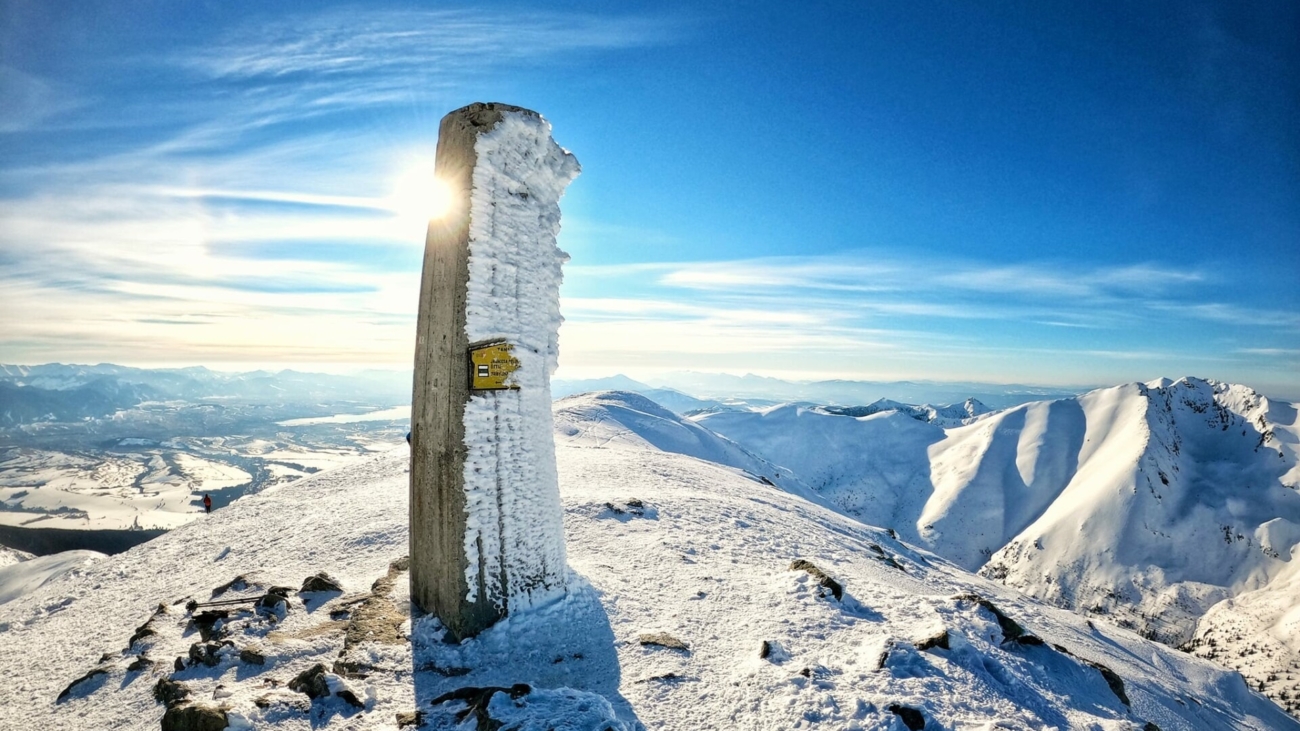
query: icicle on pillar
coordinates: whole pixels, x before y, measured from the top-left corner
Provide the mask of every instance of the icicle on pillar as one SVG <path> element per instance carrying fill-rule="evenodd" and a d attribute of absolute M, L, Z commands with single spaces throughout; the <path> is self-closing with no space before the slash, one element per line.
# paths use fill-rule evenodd
<path fill-rule="evenodd" d="M 552 141 L 549 124 L 535 112 L 507 105 L 479 103 L 454 111 L 441 120 L 435 174 L 452 188 L 454 203 L 446 217 L 431 222 L 427 234 L 418 319 L 413 405 L 410 519 L 411 597 L 420 607 L 440 618 L 454 639 L 471 637 L 513 611 L 549 601 L 564 593 L 565 553 L 552 430 L 550 376 L 557 364 L 561 267 L 567 256 L 555 246 L 560 223 L 559 198 L 580 169 L 575 158 Z"/>

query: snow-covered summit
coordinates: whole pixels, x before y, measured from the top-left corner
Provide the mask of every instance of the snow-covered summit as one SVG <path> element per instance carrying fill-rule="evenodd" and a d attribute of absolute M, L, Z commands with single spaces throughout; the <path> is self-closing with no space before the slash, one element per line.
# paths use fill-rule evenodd
<path fill-rule="evenodd" d="M 557 406 L 556 426 L 579 430 L 556 442 L 571 574 L 565 599 L 515 615 L 460 645 L 445 644 L 436 620 L 405 617 L 407 456 L 404 448 L 253 496 L 141 546 L 69 573 L 0 609 L 0 676 L 7 683 L 0 728 L 158 728 L 168 694 L 187 691 L 189 703 L 212 709 L 234 728 L 387 729 L 422 720 L 425 728 L 471 729 L 493 721 L 524 728 L 638 729 L 829 728 L 849 729 L 958 728 L 1041 729 L 1287 729 L 1300 727 L 1235 674 L 1127 633 L 1030 600 L 874 529 L 733 468 L 655 448 L 645 439 L 624 436 L 610 414 L 674 432 L 649 406 L 615 394 Z M 184 602 L 266 594 L 276 585 L 286 587 L 261 615 L 232 608 L 225 619 L 201 619 Z M 302 580 L 325 570 L 342 590 L 298 594 Z M 869 420 L 934 430 L 906 416 L 883 414 Z"/>
<path fill-rule="evenodd" d="M 851 407 L 829 406 L 821 407 L 822 411 L 831 414 L 856 418 L 889 411 L 897 411 L 918 420 L 944 427 L 953 427 L 969 424 L 992 411 L 977 399 L 969 398 L 959 404 L 935 406 L 930 404 L 914 405 L 882 398 L 866 406 Z"/>
<path fill-rule="evenodd" d="M 734 442 L 672 412 L 645 396 L 628 391 L 605 391 L 575 395 L 556 401 L 554 405 L 556 436 L 584 446 L 599 447 L 615 444 L 644 445 L 736 468 L 788 486 L 798 483 L 789 470 L 780 468 L 746 450 Z"/>
<path fill-rule="evenodd" d="M 1031 403 L 988 414 L 967 425 L 945 429 L 903 418 L 897 409 L 855 419 L 830 415 L 823 410 L 782 407 L 759 413 L 739 412 L 704 415 L 697 421 L 793 473 L 842 510 L 871 524 L 893 527 L 902 536 L 968 568 L 1055 603 L 1100 615 L 1176 645 L 1192 637 L 1199 618 L 1217 603 L 1242 600 L 1215 610 L 1213 617 L 1237 617 L 1228 607 L 1252 606 L 1253 619 L 1231 619 L 1234 630 L 1217 634 L 1258 638 L 1244 643 L 1242 651 L 1256 652 L 1266 628 L 1283 619 L 1300 598 L 1288 581 L 1293 551 L 1300 542 L 1297 406 L 1267 398 L 1246 386 L 1185 377 L 1099 389 L 1075 398 Z M 1251 676 L 1254 682 L 1286 677 L 1281 669 L 1300 670 L 1299 641 L 1276 654 L 1283 664 Z M 1274 581 L 1282 594 L 1267 596 Z M 1290 636 L 1289 630 L 1272 630 L 1275 637 Z"/>

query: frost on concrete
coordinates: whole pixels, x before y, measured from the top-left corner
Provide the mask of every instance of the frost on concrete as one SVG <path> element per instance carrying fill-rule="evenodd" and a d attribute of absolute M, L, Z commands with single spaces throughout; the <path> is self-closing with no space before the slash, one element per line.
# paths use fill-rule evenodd
<path fill-rule="evenodd" d="M 580 169 L 576 159 L 552 140 L 549 124 L 539 116 L 507 111 L 495 129 L 478 137 L 471 200 L 466 325 L 469 342 L 506 339 L 520 364 L 512 379 L 517 390 L 476 392 L 467 403 L 464 416 L 466 453 L 464 472 L 468 601 L 476 601 L 481 590 L 503 613 L 544 603 L 564 593 L 565 551 L 552 428 L 550 377 L 558 364 L 559 288 L 567 255 L 555 245 L 560 225 L 559 198 Z"/>

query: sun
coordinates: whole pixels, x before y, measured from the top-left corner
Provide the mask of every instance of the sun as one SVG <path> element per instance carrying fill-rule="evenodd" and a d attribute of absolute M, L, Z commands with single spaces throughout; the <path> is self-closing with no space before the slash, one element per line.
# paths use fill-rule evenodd
<path fill-rule="evenodd" d="M 426 224 L 431 220 L 443 217 L 451 210 L 454 200 L 453 192 L 448 184 L 436 176 L 433 157 L 421 157 L 409 161 L 393 179 L 392 191 L 386 200 L 386 206 L 402 219 Z"/>

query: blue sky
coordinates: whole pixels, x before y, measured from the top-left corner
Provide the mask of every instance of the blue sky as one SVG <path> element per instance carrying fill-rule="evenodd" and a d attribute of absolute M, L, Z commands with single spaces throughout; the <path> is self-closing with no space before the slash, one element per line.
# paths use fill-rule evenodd
<path fill-rule="evenodd" d="M 392 211 L 400 181 L 431 164 L 439 118 L 472 100 L 504 101 L 540 110 L 585 168 L 564 199 L 561 244 L 571 255 L 562 296 L 561 375 L 652 374 L 685 369 L 811 378 L 924 379 L 1087 385 L 1188 374 L 1244 382 L 1274 394 L 1300 398 L 1300 47 L 1300 7 L 1292 3 L 752 3 L 477 3 L 58 3 L 11 1 L 0 5 L 0 327 L 0 360 L 307 367 L 410 366 L 423 232 L 419 221 Z"/>

